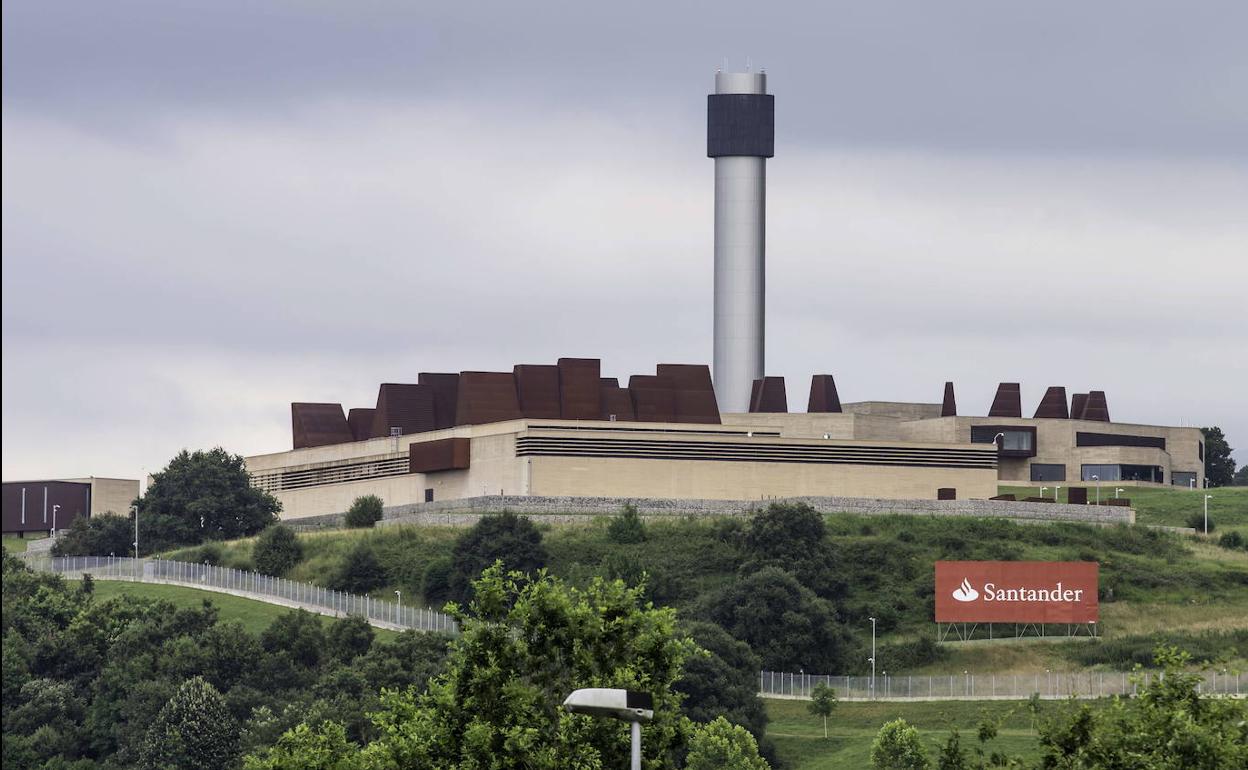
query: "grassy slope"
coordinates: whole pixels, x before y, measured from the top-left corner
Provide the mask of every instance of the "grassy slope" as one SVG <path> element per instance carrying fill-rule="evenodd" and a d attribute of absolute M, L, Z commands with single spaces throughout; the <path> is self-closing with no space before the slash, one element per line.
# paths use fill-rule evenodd
<path fill-rule="evenodd" d="M 118 596 L 135 596 L 169 601 L 179 608 L 193 608 L 201 606 L 202 602 L 209 601 L 216 607 L 222 620 L 238 620 L 248 632 L 260 633 L 281 615 L 293 611 L 286 607 L 215 592 L 177 586 L 135 583 L 120 581 L 97 580 L 95 584 L 95 595 L 98 601 L 102 601 Z M 396 632 L 383 629 L 374 629 L 378 640 L 388 640 L 396 636 Z"/>
<path fill-rule="evenodd" d="M 3 547 L 6 552 L 13 553 L 20 553 L 26 551 L 30 541 L 46 537 L 46 535 L 40 534 L 29 534 L 26 538 L 22 538 L 15 536 L 3 536 Z"/>
<path fill-rule="evenodd" d="M 1124 491 L 1121 496 L 1129 499 L 1137 512 L 1137 523 L 1184 527 L 1190 516 L 1203 513 L 1203 494 L 1213 495 L 1209 505 L 1210 518 L 1215 522 L 1218 531 L 1236 529 L 1248 534 L 1248 487 L 1226 487 L 1207 490 L 1190 490 L 1178 488 L 1122 487 Z M 1016 494 L 1019 498 L 1039 495 L 1038 487 L 1019 487 L 1001 486 L 1001 494 Z M 1115 484 L 1104 484 L 1100 493 L 1106 498 L 1113 497 Z M 1067 485 L 1063 484 L 1058 497 L 1063 502 L 1067 501 Z M 1089 498 L 1094 497 L 1093 485 L 1084 483 L 1089 489 Z M 1053 496 L 1052 487 L 1044 496 Z"/>
<path fill-rule="evenodd" d="M 767 708 L 771 721 L 768 731 L 782 760 L 797 770 L 858 770 L 869 766 L 871 744 L 881 724 L 901 717 L 919 729 L 932 759 L 936 756 L 936 747 L 944 743 L 954 725 L 960 730 L 963 748 L 970 749 L 976 742 L 975 733 L 978 722 L 985 717 L 996 720 L 1007 715 L 997 738 L 988 744 L 988 749 L 1021 756 L 1034 763 L 1039 757 L 1039 745 L 1024 702 L 842 703 L 828 720 L 828 738 L 824 739 L 821 719 L 807 714 L 805 701 L 768 700 Z M 1056 708 L 1051 704 L 1043 704 L 1042 709 Z"/>

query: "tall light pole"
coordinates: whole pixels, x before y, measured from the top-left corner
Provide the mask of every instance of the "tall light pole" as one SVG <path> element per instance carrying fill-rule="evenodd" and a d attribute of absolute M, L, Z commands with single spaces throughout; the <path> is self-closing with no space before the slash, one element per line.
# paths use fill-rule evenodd
<path fill-rule="evenodd" d="M 1207 536 L 1209 532 L 1208 511 L 1208 501 L 1212 499 L 1212 495 L 1205 494 L 1204 497 L 1204 534 Z"/>
<path fill-rule="evenodd" d="M 1092 478 L 1096 483 L 1096 503 L 1099 507 L 1100 491 L 1100 482 L 1099 475 L 1093 474 Z"/>
<path fill-rule="evenodd" d="M 137 504 L 130 506 L 134 514 L 134 532 L 135 532 L 133 545 L 135 550 L 135 555 L 136 561 L 139 557 L 139 508 Z"/>
<path fill-rule="evenodd" d="M 1121 488 L 1116 488 L 1115 491 L 1115 499 L 1119 499 L 1119 497 L 1120 493 L 1125 491 L 1125 489 Z"/>
<path fill-rule="evenodd" d="M 395 590 L 396 600 L 396 624 L 401 625 L 401 590 Z"/>
<path fill-rule="evenodd" d="M 56 523 L 57 513 L 60 506 L 59 504 L 54 504 L 52 507 L 52 537 L 55 538 L 56 534 Z"/>
<path fill-rule="evenodd" d="M 1054 490 L 1055 492 L 1054 501 L 1055 503 L 1059 502 L 1059 493 L 1061 486 L 1060 484 L 1055 486 Z"/>
<path fill-rule="evenodd" d="M 653 700 L 651 693 L 619 689 L 590 688 L 576 690 L 567 697 L 563 704 L 564 708 L 574 713 L 611 718 L 629 722 L 631 743 L 630 760 L 630 770 L 641 770 L 641 734 L 640 723 L 652 721 L 654 713 Z"/>
<path fill-rule="evenodd" d="M 870 660 L 871 664 L 871 674 L 870 687 L 872 700 L 875 698 L 876 690 L 875 676 L 876 664 L 876 626 L 877 620 L 874 616 L 869 618 L 872 625 L 872 652 Z"/>

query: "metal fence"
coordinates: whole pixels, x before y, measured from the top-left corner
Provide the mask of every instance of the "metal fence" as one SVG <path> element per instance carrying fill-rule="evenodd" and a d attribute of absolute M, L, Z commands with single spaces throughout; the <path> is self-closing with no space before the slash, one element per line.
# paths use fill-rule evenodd
<path fill-rule="evenodd" d="M 55 557 L 29 554 L 24 561 L 34 570 L 61 574 L 75 579 L 87 573 L 98 579 L 174 584 L 232 593 L 270 602 L 300 607 L 322 614 L 337 616 L 358 615 L 375 624 L 403 629 L 457 633 L 458 629 L 453 617 L 435 610 L 338 591 L 314 585 L 256 573 L 216 566 L 161 559 L 139 559 L 120 557 Z"/>
<path fill-rule="evenodd" d="M 759 682 L 760 694 L 764 697 L 809 699 L 815 685 L 825 684 L 835 690 L 838 699 L 843 701 L 880 700 L 1025 700 L 1037 692 L 1042 699 L 1096 698 L 1137 694 L 1140 688 L 1163 674 L 1155 671 L 1140 672 L 1138 676 L 1124 672 L 1045 672 L 1033 674 L 981 674 L 964 673 L 947 675 L 915 676 L 877 675 L 873 690 L 871 677 L 814 675 L 801 673 L 761 671 Z M 1248 694 L 1248 678 L 1236 671 L 1205 671 L 1199 689 L 1202 694 L 1238 696 Z"/>

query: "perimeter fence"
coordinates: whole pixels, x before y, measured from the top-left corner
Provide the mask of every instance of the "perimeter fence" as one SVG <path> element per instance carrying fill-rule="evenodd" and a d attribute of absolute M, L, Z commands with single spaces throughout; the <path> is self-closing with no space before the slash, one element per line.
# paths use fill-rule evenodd
<path fill-rule="evenodd" d="M 882 675 L 875 677 L 874 688 L 870 676 L 837 676 L 761 671 L 759 682 L 760 694 L 764 697 L 809 699 L 815 686 L 824 684 L 834 689 L 839 701 L 882 700 L 1025 700 L 1038 693 L 1041 699 L 1092 698 L 1135 695 L 1143 686 L 1164 674 L 1160 671 L 1122 672 L 1043 672 L 1031 674 L 960 674 L 921 676 Z M 1201 673 L 1203 680 L 1198 687 L 1201 694 L 1239 696 L 1248 694 L 1248 678 L 1236 671 L 1216 670 Z"/>
<path fill-rule="evenodd" d="M 35 571 L 52 572 L 76 579 L 90 573 L 96 579 L 179 585 L 223 592 L 338 617 L 357 614 L 378 626 L 458 634 L 457 624 L 451 616 L 435 610 L 330 589 L 315 585 L 237 569 L 171 560 L 121 557 L 55 557 L 43 555 L 28 555 L 23 561 Z"/>

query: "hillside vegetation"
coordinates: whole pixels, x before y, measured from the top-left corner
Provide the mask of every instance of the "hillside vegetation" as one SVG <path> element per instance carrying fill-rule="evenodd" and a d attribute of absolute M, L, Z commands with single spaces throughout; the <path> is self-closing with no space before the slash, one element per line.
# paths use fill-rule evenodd
<path fill-rule="evenodd" d="M 1204 490 L 1194 490 L 1178 488 L 1117 486 L 1106 482 L 1101 488 L 1101 495 L 1105 500 L 1114 497 L 1115 489 L 1121 488 L 1120 497 L 1129 499 L 1137 514 L 1137 524 L 1183 527 L 1190 526 L 1189 519 L 1203 515 L 1204 493 L 1212 496 L 1209 502 L 1209 516 L 1215 527 L 1215 533 L 1233 529 L 1248 534 L 1248 487 L 1222 487 Z M 1039 487 L 1001 486 L 1000 494 L 1014 494 L 1018 497 L 1039 496 Z M 1068 502 L 1068 486 L 1064 483 L 1058 494 L 1059 501 Z M 1072 485 L 1089 487 L 1089 500 L 1095 497 L 1095 484 L 1081 482 Z M 1044 496 L 1052 498 L 1054 491 L 1051 484 Z"/>
<path fill-rule="evenodd" d="M 837 647 L 835 674 L 865 673 L 871 616 L 878 618 L 880 657 L 894 673 L 923 673 L 953 669 L 997 672 L 1074 669 L 1089 666 L 1125 668 L 1147 658 L 1158 641 L 1178 642 L 1205 660 L 1235 661 L 1248 657 L 1248 552 L 1195 543 L 1191 538 L 1140 527 L 1097 527 L 1073 524 L 1025 525 L 999 520 L 834 515 L 825 517 L 822 536 L 786 544 L 793 550 L 770 558 L 753 546 L 751 524 L 741 519 L 665 519 L 646 522 L 644 539 L 625 543 L 612 538 L 607 517 L 576 526 L 541 526 L 547 570 L 575 585 L 586 585 L 597 574 L 636 583 L 645 577 L 648 596 L 657 603 L 676 607 L 683 618 L 714 621 L 751 645 L 764 660 L 817 671 L 816 659 L 790 649 L 760 649 L 759 640 L 780 633 L 767 625 L 767 602 L 727 619 L 718 608 L 736 601 L 744 608 L 752 593 L 769 596 L 777 590 L 794 601 L 793 589 L 781 586 L 780 568 L 796 574 L 796 581 L 830 606 L 828 645 Z M 1101 563 L 1103 642 L 974 642 L 952 645 L 933 645 L 933 564 L 937 559 L 1090 560 Z M 429 565 L 446 564 L 462 529 L 411 526 L 373 530 L 331 531 L 300 535 L 304 558 L 285 576 L 329 586 L 350 555 L 370 550 L 378 566 L 377 597 L 402 594 L 438 606 L 443 595 L 426 583 L 438 572 Z M 169 558 L 218 561 L 233 567 L 251 568 L 251 539 L 170 553 Z M 748 591 L 736 600 L 729 593 L 748 583 Z M 761 626 L 753 643 L 751 621 Z"/>

